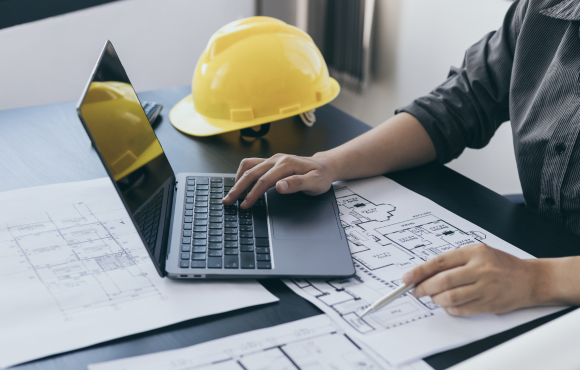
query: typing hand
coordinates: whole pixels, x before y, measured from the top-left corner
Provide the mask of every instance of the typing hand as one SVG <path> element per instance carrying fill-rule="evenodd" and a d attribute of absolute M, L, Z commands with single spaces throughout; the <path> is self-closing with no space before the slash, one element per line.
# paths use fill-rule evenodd
<path fill-rule="evenodd" d="M 523 260 L 483 244 L 473 244 L 440 255 L 411 270 L 403 276 L 403 281 L 407 285 L 417 282 L 421 282 L 415 289 L 413 295 L 418 298 L 425 296 L 431 296 L 433 302 L 443 307 L 449 314 L 457 316 L 466 316 L 484 313 L 504 313 L 519 308 L 533 306 L 535 301 L 534 293 L 538 278 L 534 270 L 535 260 Z"/>
<path fill-rule="evenodd" d="M 264 194 L 269 188 L 275 186 L 279 193 L 286 194 L 301 191 L 309 195 L 318 195 L 327 191 L 334 180 L 334 172 L 330 160 L 322 156 L 304 157 L 282 154 L 277 154 L 268 159 L 256 158 L 249 158 L 242 160 L 236 175 L 236 181 L 235 185 L 223 200 L 223 205 L 232 205 L 246 190 L 251 189 L 239 207 L 246 209 L 252 206 L 260 196 Z"/>

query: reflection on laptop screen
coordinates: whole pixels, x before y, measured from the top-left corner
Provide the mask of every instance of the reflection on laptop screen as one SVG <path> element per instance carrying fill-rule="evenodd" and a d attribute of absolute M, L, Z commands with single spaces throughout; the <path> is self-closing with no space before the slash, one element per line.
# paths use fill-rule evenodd
<path fill-rule="evenodd" d="M 141 232 L 142 237 L 152 256 L 159 257 L 159 248 L 155 248 L 162 242 L 163 226 L 162 204 L 167 202 L 168 188 L 174 180 L 174 174 L 133 88 L 111 44 L 108 43 L 88 87 L 79 109 L 80 114 L 104 163 L 117 186 L 119 192 Z M 159 261 L 158 257 L 153 259 Z"/>

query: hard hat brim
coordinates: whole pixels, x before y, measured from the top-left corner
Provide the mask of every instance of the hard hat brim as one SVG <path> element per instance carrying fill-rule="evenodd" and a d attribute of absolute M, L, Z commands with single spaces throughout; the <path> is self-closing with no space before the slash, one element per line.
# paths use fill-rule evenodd
<path fill-rule="evenodd" d="M 186 134 L 203 137 L 215 135 L 238 130 L 280 120 L 289 117 L 317 108 L 330 102 L 340 93 L 340 87 L 337 81 L 329 76 L 331 88 L 331 93 L 328 97 L 309 106 L 301 107 L 300 111 L 283 114 L 278 114 L 242 122 L 233 122 L 229 120 L 215 119 L 204 116 L 194 110 L 193 94 L 187 96 L 177 103 L 171 110 L 169 114 L 169 118 L 172 125 L 180 131 Z"/>

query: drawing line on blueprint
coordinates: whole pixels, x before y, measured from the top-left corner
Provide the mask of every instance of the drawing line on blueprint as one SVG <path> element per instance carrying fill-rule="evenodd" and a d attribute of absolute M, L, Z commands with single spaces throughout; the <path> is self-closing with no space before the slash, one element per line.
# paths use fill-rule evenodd
<path fill-rule="evenodd" d="M 70 319 L 70 314 L 100 307 L 110 307 L 116 309 L 121 302 L 162 295 L 138 265 L 148 258 L 141 249 L 133 250 L 125 247 L 137 234 L 123 208 L 95 214 L 82 202 L 72 204 L 75 214 L 70 217 L 55 219 L 46 211 L 46 220 L 39 222 L 11 226 L 5 225 L 11 240 L 0 241 L 0 245 L 8 243 L 8 248 L 17 249 L 19 260 L 21 267 L 32 274 L 27 279 L 40 281 L 54 300 L 66 319 Z M 127 279 L 115 278 L 127 274 L 134 278 L 127 283 Z M 78 289 L 86 290 L 86 294 L 78 294 Z M 22 269 L 11 273 L 25 273 Z"/>
<path fill-rule="evenodd" d="M 487 237 L 480 231 L 466 232 L 439 218 L 428 212 L 415 216 L 411 219 L 396 222 L 390 221 L 396 212 L 396 207 L 390 204 L 376 204 L 344 186 L 335 188 L 340 217 L 349 243 L 357 274 L 353 278 L 322 281 L 292 280 L 295 285 L 329 307 L 359 333 L 368 333 L 391 328 L 415 321 L 432 317 L 439 306 L 433 303 L 429 297 L 418 299 L 407 293 L 399 298 L 388 307 L 361 318 L 360 313 L 376 299 L 388 293 L 404 283 L 399 279 L 403 272 L 444 252 L 470 244 L 481 242 Z"/>

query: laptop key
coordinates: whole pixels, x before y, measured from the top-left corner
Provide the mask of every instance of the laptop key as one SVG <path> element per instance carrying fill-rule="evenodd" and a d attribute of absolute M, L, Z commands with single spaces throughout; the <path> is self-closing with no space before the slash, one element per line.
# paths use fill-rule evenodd
<path fill-rule="evenodd" d="M 255 238 L 255 245 L 258 247 L 269 247 L 269 239 L 267 238 Z"/>
<path fill-rule="evenodd" d="M 222 225 L 224 224 L 220 223 L 210 223 L 210 229 L 222 229 Z"/>
<path fill-rule="evenodd" d="M 234 241 L 238 240 L 238 236 L 235 234 L 226 234 L 224 237 L 225 240 L 228 241 Z"/>
<path fill-rule="evenodd" d="M 197 185 L 196 188 L 196 190 L 209 190 L 209 186 L 207 185 Z"/>
<path fill-rule="evenodd" d="M 209 183 L 209 178 L 205 177 L 197 177 L 196 180 L 197 184 L 204 184 L 208 185 Z"/>
<path fill-rule="evenodd" d="M 192 186 L 187 186 L 186 191 L 193 191 L 195 190 L 195 186 L 191 185 Z"/>
<path fill-rule="evenodd" d="M 223 212 L 221 210 L 219 211 L 210 211 L 209 213 L 210 217 L 219 217 L 223 216 Z"/>
<path fill-rule="evenodd" d="M 183 236 L 186 237 L 191 237 L 192 235 L 192 231 L 190 230 L 183 230 Z"/>
<path fill-rule="evenodd" d="M 222 258 L 220 257 L 209 257 L 207 261 L 208 267 L 209 268 L 222 268 Z"/>
<path fill-rule="evenodd" d="M 254 228 L 250 225 L 240 225 L 239 228 L 240 231 L 252 231 L 253 229 Z"/>
<path fill-rule="evenodd" d="M 199 213 L 206 213 L 208 212 L 208 208 L 206 207 L 194 207 L 194 212 Z"/>
<path fill-rule="evenodd" d="M 208 206 L 208 202 L 206 201 L 195 201 L 194 204 L 195 207 L 206 207 Z"/>
<path fill-rule="evenodd" d="M 256 246 L 255 250 L 257 254 L 270 254 L 270 249 L 267 247 L 260 247 Z"/>
<path fill-rule="evenodd" d="M 186 193 L 186 197 L 194 197 L 194 192 L 192 191 L 187 191 Z"/>
<path fill-rule="evenodd" d="M 181 260 L 180 263 L 180 267 L 183 268 L 189 268 L 189 260 Z"/>
<path fill-rule="evenodd" d="M 207 232 L 207 226 L 194 226 L 193 229 L 194 232 Z"/>
<path fill-rule="evenodd" d="M 223 205 L 210 205 L 209 208 L 209 210 L 221 210 L 223 209 Z"/>
<path fill-rule="evenodd" d="M 271 261 L 271 259 L 269 254 L 257 254 L 256 257 L 257 261 Z"/>
<path fill-rule="evenodd" d="M 192 223 L 196 226 L 207 225 L 207 219 L 194 219 L 194 223 Z"/>
<path fill-rule="evenodd" d="M 224 254 L 227 255 L 238 255 L 239 253 L 239 252 L 238 248 L 225 248 L 224 250 Z"/>
<path fill-rule="evenodd" d="M 235 209 L 225 209 L 224 212 L 225 215 L 235 215 L 237 214 L 237 210 Z"/>
<path fill-rule="evenodd" d="M 184 218 L 184 222 L 189 223 L 191 223 L 193 219 L 193 216 L 185 216 Z"/>
<path fill-rule="evenodd" d="M 206 239 L 194 239 L 192 243 L 193 246 L 205 246 L 206 244 Z"/>
<path fill-rule="evenodd" d="M 207 202 L 208 200 L 208 196 L 197 196 L 196 199 L 198 201 L 203 201 Z"/>
<path fill-rule="evenodd" d="M 211 224 L 212 223 L 219 223 L 223 222 L 223 221 L 222 217 L 211 217 L 209 219 Z"/>
<path fill-rule="evenodd" d="M 194 198 L 192 197 L 186 197 L 186 203 L 191 204 L 194 202 Z"/>
<path fill-rule="evenodd" d="M 222 237 L 220 236 L 209 236 L 208 240 L 210 241 L 208 242 L 220 242 L 221 244 L 222 240 Z"/>
<path fill-rule="evenodd" d="M 192 253 L 192 259 L 195 260 L 205 260 L 206 258 L 206 253 Z"/>
<path fill-rule="evenodd" d="M 221 193 L 221 192 L 219 193 L 211 193 L 210 196 L 211 199 L 216 199 L 220 200 L 224 198 L 223 197 Z"/>
<path fill-rule="evenodd" d="M 187 203 L 189 204 L 185 204 L 185 209 L 188 210 L 193 210 L 193 204 L 191 204 Z"/>
<path fill-rule="evenodd" d="M 192 224 L 190 223 L 184 223 L 183 228 L 185 230 L 191 230 L 192 228 Z"/>
<path fill-rule="evenodd" d="M 218 243 L 212 242 L 208 244 L 208 247 L 209 249 L 220 250 L 222 249 L 222 243 Z"/>
<path fill-rule="evenodd" d="M 190 252 L 191 248 L 192 247 L 188 244 L 184 244 L 186 245 L 182 245 L 181 250 L 183 252 Z"/>
<path fill-rule="evenodd" d="M 240 245 L 240 251 L 243 252 L 254 252 L 254 246 L 252 245 Z"/>
<path fill-rule="evenodd" d="M 252 225 L 252 220 L 250 219 L 240 219 L 239 222 L 240 225 Z"/>
<path fill-rule="evenodd" d="M 191 242 L 191 238 L 189 237 L 183 237 L 182 240 L 182 244 L 190 244 Z"/>
<path fill-rule="evenodd" d="M 225 221 L 237 221 L 237 216 L 233 215 L 225 215 L 224 218 Z"/>
<path fill-rule="evenodd" d="M 240 244 L 248 245 L 252 245 L 254 244 L 254 240 L 251 238 L 240 238 Z"/>
<path fill-rule="evenodd" d="M 218 250 L 214 249 L 210 249 L 208 252 L 208 256 L 211 257 L 221 257 L 222 255 L 222 250 L 220 249 Z"/>
<path fill-rule="evenodd" d="M 222 183 L 222 178 L 220 177 L 212 177 L 211 180 L 212 183 Z"/>
<path fill-rule="evenodd" d="M 222 193 L 222 189 L 220 188 L 211 188 L 210 191 L 212 193 L 217 193 L 221 194 Z"/>
<path fill-rule="evenodd" d="M 238 226 L 239 225 L 235 222 L 225 222 L 224 227 L 227 228 L 237 228 Z M 250 229 L 251 231 L 251 228 Z"/>
<path fill-rule="evenodd" d="M 258 261 L 257 264 L 258 269 L 272 269 L 272 267 L 271 262 L 267 261 Z"/>
<path fill-rule="evenodd" d="M 181 259 L 189 260 L 190 256 L 190 253 L 188 252 L 182 252 L 181 255 Z"/>
<path fill-rule="evenodd" d="M 227 234 L 236 234 L 238 233 L 238 229 L 236 228 L 230 228 L 227 227 L 224 229 L 224 233 Z"/>
<path fill-rule="evenodd" d="M 195 213 L 194 216 L 195 219 L 206 219 L 208 218 L 207 213 Z"/>
<path fill-rule="evenodd" d="M 256 238 L 268 238 L 267 216 L 265 207 L 256 207 L 253 212 L 254 213 L 253 217 L 254 223 L 254 233 Z"/>
<path fill-rule="evenodd" d="M 229 186 L 231 187 L 235 185 L 235 178 L 225 178 L 224 177 L 223 182 L 225 186 Z"/>
<path fill-rule="evenodd" d="M 191 178 L 188 178 L 187 181 L 187 185 L 195 185 L 195 179 Z"/>
<path fill-rule="evenodd" d="M 193 238 L 196 239 L 205 239 L 207 238 L 207 234 L 203 232 L 195 232 L 197 233 L 193 233 Z"/>
<path fill-rule="evenodd" d="M 191 268 L 205 268 L 206 264 L 205 261 L 199 260 L 193 260 L 191 263 Z"/>
<path fill-rule="evenodd" d="M 210 199 L 209 202 L 211 204 L 220 204 L 220 205 L 222 204 L 222 200 L 220 199 Z"/>
<path fill-rule="evenodd" d="M 239 267 L 238 255 L 227 255 L 225 256 L 224 257 L 224 267 L 227 269 L 238 269 Z"/>
<path fill-rule="evenodd" d="M 241 252 L 240 255 L 240 264 L 242 269 L 255 269 L 256 265 L 254 257 L 254 253 L 245 252 Z"/>
<path fill-rule="evenodd" d="M 193 210 L 185 210 L 185 216 L 193 216 Z"/>
<path fill-rule="evenodd" d="M 222 234 L 222 230 L 220 229 L 210 229 L 209 234 L 209 235 L 214 236 L 221 236 Z"/>
<path fill-rule="evenodd" d="M 222 183 L 214 182 L 213 181 L 210 185 L 211 188 L 221 188 L 223 187 Z"/>
<path fill-rule="evenodd" d="M 225 241 L 225 243 L 224 243 L 226 248 L 237 248 L 238 246 L 238 245 L 237 241 Z"/>
<path fill-rule="evenodd" d="M 240 238 L 253 238 L 253 233 L 251 232 L 240 232 L 239 234 Z"/>
<path fill-rule="evenodd" d="M 196 196 L 207 196 L 209 193 L 209 191 L 207 190 L 196 190 L 195 193 Z"/>
<path fill-rule="evenodd" d="M 206 247 L 204 246 L 193 246 L 191 249 L 192 253 L 205 253 L 206 251 Z"/>

